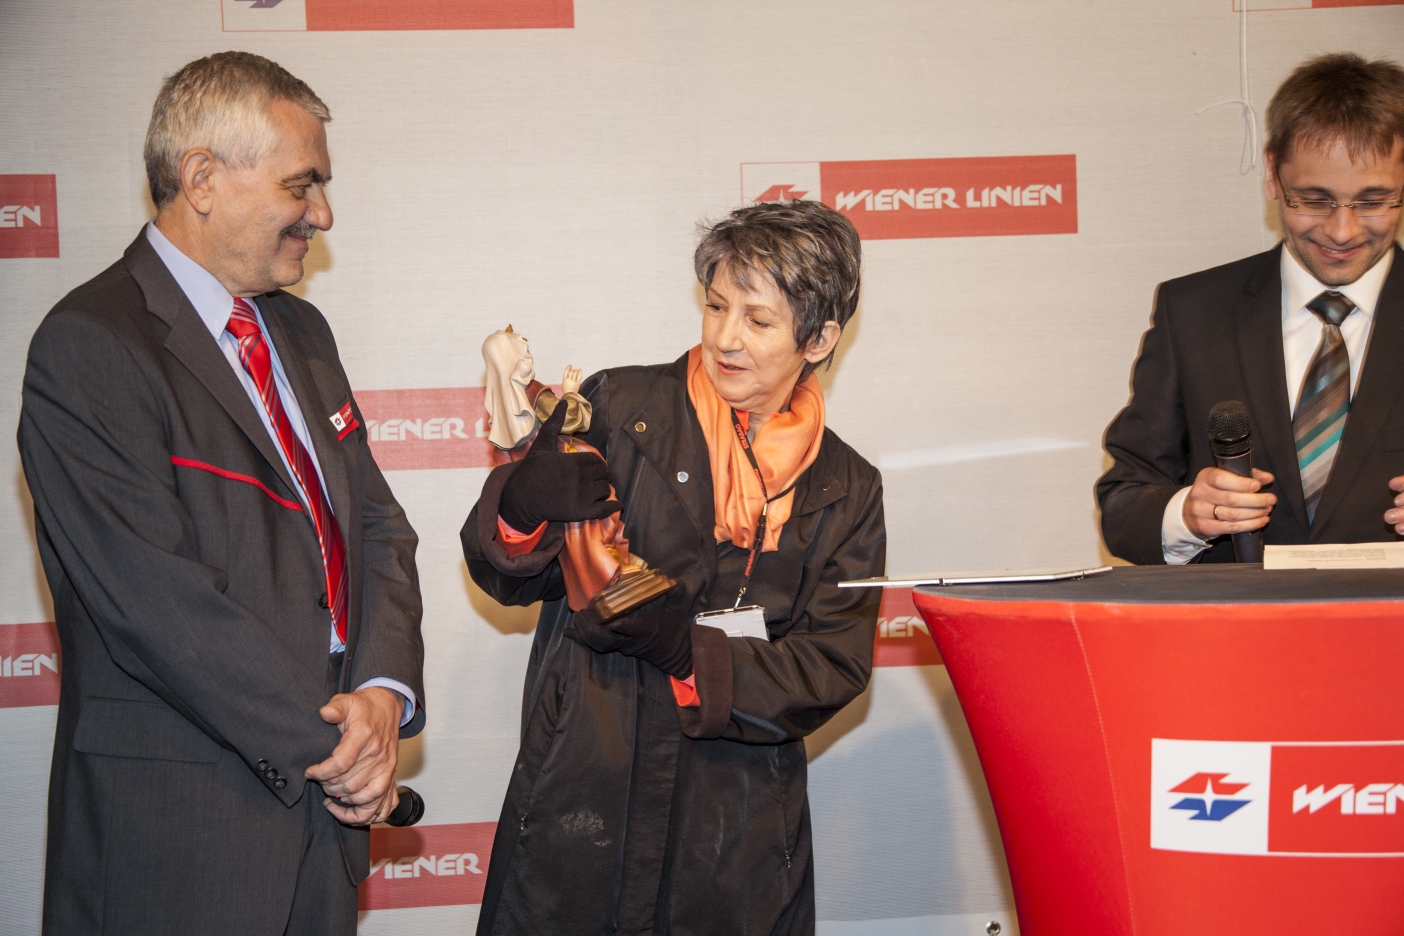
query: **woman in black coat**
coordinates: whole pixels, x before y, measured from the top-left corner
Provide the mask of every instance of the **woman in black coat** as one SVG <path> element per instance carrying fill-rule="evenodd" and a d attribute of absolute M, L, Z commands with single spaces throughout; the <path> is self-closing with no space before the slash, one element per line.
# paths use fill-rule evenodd
<path fill-rule="evenodd" d="M 708 292 L 701 344 L 671 364 L 613 369 L 596 374 L 581 388 L 595 414 L 584 439 L 605 457 L 535 445 L 525 459 L 493 470 L 461 534 L 472 579 L 503 605 L 543 602 L 525 685 L 521 743 L 494 842 L 478 930 L 479 934 L 813 934 L 814 881 L 803 740 L 866 688 L 869 679 L 880 593 L 873 589 L 838 589 L 838 582 L 883 574 L 886 542 L 879 472 L 823 425 L 823 394 L 811 371 L 830 356 L 859 299 L 859 238 L 845 217 L 813 201 L 741 208 L 704 235 L 696 256 L 697 276 Z M 606 625 L 569 606 L 559 561 L 564 522 L 603 517 L 620 510 L 629 549 L 679 582 L 661 599 Z M 737 635 L 695 621 L 700 612 L 733 608 L 744 585 L 744 604 L 763 606 L 766 637 Z M 552 439 L 560 417 L 551 418 L 541 433 Z"/>

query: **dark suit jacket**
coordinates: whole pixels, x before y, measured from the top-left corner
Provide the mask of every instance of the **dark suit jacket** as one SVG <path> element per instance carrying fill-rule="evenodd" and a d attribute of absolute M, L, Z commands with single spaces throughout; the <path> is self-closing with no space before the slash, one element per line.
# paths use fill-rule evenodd
<path fill-rule="evenodd" d="M 1341 444 L 1313 523 L 1308 525 L 1292 429 L 1283 358 L 1279 248 L 1160 285 L 1153 320 L 1132 373 L 1132 399 L 1108 427 L 1104 444 L 1115 462 L 1097 483 L 1104 541 L 1112 554 L 1139 564 L 1163 563 L 1161 528 L 1165 506 L 1179 488 L 1191 484 L 1199 471 L 1214 464 L 1206 433 L 1210 408 L 1227 399 L 1247 404 L 1252 418 L 1254 466 L 1272 473 L 1278 502 L 1264 531 L 1265 544 L 1391 541 L 1397 538 L 1381 515 L 1393 505 L 1388 480 L 1404 473 L 1404 253 L 1396 244 L 1391 270 L 1379 298 L 1364 361 Z M 1232 544 L 1224 536 L 1202 555 L 1205 561 L 1233 561 Z"/>
<path fill-rule="evenodd" d="M 317 715 L 327 698 L 329 623 L 323 567 L 315 532 L 267 431 L 224 355 L 142 232 L 116 264 L 62 299 L 43 321 L 30 344 L 18 440 L 36 512 L 38 540 L 62 644 L 62 683 L 50 784 L 45 906 L 45 932 L 283 933 L 306 843 L 307 822 L 330 818 L 302 771 L 329 756 L 340 734 Z M 416 537 L 369 452 L 364 428 L 341 439 L 327 417 L 352 398 L 329 327 L 315 307 L 277 291 L 257 301 L 303 413 L 346 544 L 349 580 L 348 648 L 339 688 L 350 689 L 377 675 L 398 680 L 423 697 Z M 345 869 L 355 883 L 368 873 L 367 830 L 338 827 Z M 304 795 L 317 797 L 318 809 L 293 808 Z M 423 708 L 402 734 L 420 731 Z"/>

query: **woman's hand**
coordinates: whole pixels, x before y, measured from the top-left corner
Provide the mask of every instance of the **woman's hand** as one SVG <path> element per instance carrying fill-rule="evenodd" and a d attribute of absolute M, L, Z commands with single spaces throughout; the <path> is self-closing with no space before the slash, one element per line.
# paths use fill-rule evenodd
<path fill-rule="evenodd" d="M 604 518 L 621 509 L 619 501 L 612 499 L 608 466 L 599 455 L 588 452 L 563 453 L 556 450 L 556 441 L 563 425 L 568 407 L 561 402 L 542 426 L 525 458 L 518 463 L 503 488 L 499 504 L 499 515 L 513 528 L 522 533 L 531 533 L 544 521 L 570 522 Z"/>
<path fill-rule="evenodd" d="M 683 619 L 647 607 L 604 625 L 597 623 L 591 611 L 587 609 L 574 613 L 571 625 L 563 632 L 563 636 L 576 640 L 598 653 L 616 652 L 644 660 L 669 675 L 683 680 L 692 673 L 691 623 Z"/>

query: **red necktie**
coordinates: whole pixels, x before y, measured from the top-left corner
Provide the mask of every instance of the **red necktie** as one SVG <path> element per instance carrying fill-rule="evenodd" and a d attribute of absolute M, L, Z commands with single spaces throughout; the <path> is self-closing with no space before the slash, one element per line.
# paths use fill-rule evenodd
<path fill-rule="evenodd" d="M 262 402 L 275 431 L 277 441 L 309 505 L 323 561 L 332 619 L 338 639 L 344 644 L 346 640 L 347 592 L 345 547 L 336 519 L 322 490 L 316 468 L 307 451 L 296 435 L 284 409 L 274 380 L 268 344 L 259 326 L 254 309 L 245 299 L 235 298 L 233 312 L 225 329 L 238 340 L 238 357 L 258 388 Z"/>

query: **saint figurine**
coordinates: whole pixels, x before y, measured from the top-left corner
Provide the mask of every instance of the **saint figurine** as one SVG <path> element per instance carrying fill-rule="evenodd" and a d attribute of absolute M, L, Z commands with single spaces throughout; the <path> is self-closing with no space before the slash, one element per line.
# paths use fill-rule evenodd
<path fill-rule="evenodd" d="M 527 339 L 509 326 L 490 334 L 481 348 L 487 371 L 484 403 L 490 420 L 489 439 L 494 447 L 494 465 L 520 460 L 542 424 L 553 412 L 560 399 L 564 399 L 568 407 L 562 434 L 569 435 L 588 430 L 592 412 L 590 403 L 579 393 L 582 371 L 567 365 L 562 380 L 562 397 L 558 398 L 550 388 L 535 379 L 534 364 Z"/>
<path fill-rule="evenodd" d="M 600 452 L 573 434 L 588 431 L 592 413 L 591 403 L 580 394 L 582 370 L 567 365 L 563 374 L 561 395 L 535 379 L 534 364 L 526 337 L 508 327 L 490 334 L 481 348 L 486 368 L 485 399 L 494 466 L 521 460 L 536 442 L 541 427 L 563 403 L 567 408 L 561 430 L 554 442 L 559 452 Z M 639 607 L 673 585 L 673 580 L 650 567 L 642 558 L 631 554 L 619 511 L 600 519 L 566 523 L 559 561 L 567 591 L 567 603 L 574 612 L 590 608 L 602 623 Z M 616 497 L 611 485 L 610 498 Z"/>

